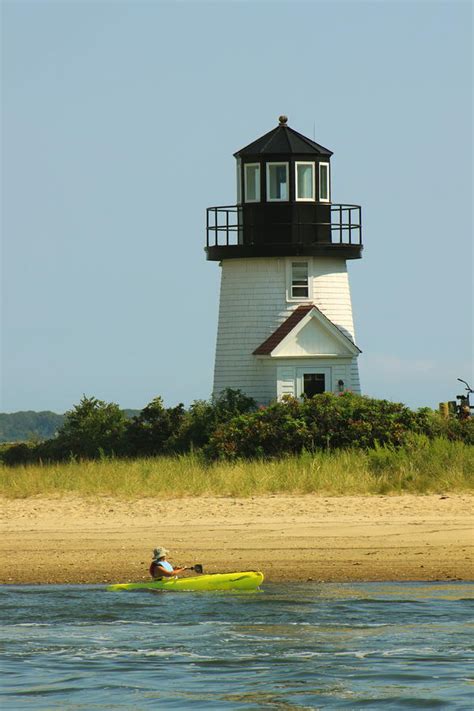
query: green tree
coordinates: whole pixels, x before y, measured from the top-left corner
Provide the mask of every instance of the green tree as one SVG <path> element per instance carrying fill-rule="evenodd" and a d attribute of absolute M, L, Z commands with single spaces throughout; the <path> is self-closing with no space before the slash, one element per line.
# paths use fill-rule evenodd
<path fill-rule="evenodd" d="M 217 428 L 242 414 L 253 411 L 256 406 L 255 401 L 239 390 L 227 388 L 218 396 L 208 401 L 202 400 L 197 400 L 192 403 L 189 409 L 185 414 L 180 431 L 175 439 L 175 446 L 178 451 L 188 451 L 192 449 L 200 449 L 206 446 Z"/>
<path fill-rule="evenodd" d="M 79 404 L 65 414 L 65 419 L 54 442 L 54 449 L 63 458 L 72 455 L 80 458 L 91 459 L 97 458 L 103 454 L 107 455 L 118 454 L 122 452 L 124 443 L 123 439 L 127 422 L 127 417 L 117 404 L 104 402 L 95 398 L 83 396 Z"/>
<path fill-rule="evenodd" d="M 126 436 L 127 446 L 127 454 L 135 456 L 152 456 L 169 452 L 175 449 L 174 443 L 184 417 L 184 407 L 181 403 L 174 407 L 168 409 L 164 407 L 162 398 L 158 396 L 151 401 L 143 410 L 128 423 Z"/>

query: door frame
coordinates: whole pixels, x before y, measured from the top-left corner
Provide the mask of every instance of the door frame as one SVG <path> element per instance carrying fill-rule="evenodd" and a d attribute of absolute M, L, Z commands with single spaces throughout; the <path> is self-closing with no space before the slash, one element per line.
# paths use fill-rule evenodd
<path fill-rule="evenodd" d="M 296 397 L 300 399 L 303 395 L 304 381 L 304 374 L 324 374 L 325 378 L 325 388 L 324 392 L 332 392 L 332 366 L 327 366 L 317 367 L 313 366 L 311 367 L 296 367 Z"/>

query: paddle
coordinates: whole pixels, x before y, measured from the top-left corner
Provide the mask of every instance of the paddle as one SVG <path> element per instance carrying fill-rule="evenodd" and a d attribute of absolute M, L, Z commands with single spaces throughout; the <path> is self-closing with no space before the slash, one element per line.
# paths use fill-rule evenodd
<path fill-rule="evenodd" d="M 202 574 L 203 572 L 203 566 L 200 564 L 195 564 L 194 566 L 185 568 L 185 570 L 192 570 L 199 574 Z"/>

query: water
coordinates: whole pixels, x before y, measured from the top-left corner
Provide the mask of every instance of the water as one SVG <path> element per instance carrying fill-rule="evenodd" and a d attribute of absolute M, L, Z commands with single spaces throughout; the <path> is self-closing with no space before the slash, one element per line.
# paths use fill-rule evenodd
<path fill-rule="evenodd" d="M 404 709 L 473 709 L 473 678 L 474 642 L 472 621 L 474 584 L 327 584 L 305 583 L 265 586 L 262 593 L 109 593 L 99 586 L 1 586 L 2 625 L 0 707 L 7 709 L 224 709 Z"/>

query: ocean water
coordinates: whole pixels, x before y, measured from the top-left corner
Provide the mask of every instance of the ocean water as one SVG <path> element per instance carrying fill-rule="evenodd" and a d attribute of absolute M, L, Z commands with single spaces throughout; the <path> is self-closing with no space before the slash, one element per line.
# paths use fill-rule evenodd
<path fill-rule="evenodd" d="M 296 584 L 264 584 L 262 591 L 251 593 L 191 593 L 107 592 L 101 586 L 0 586 L 2 617 L 0 699 L 1 709 L 255 709 L 474 709 L 473 663 L 474 659 L 473 611 L 474 584 L 458 583 L 331 584 L 300 583 Z"/>

